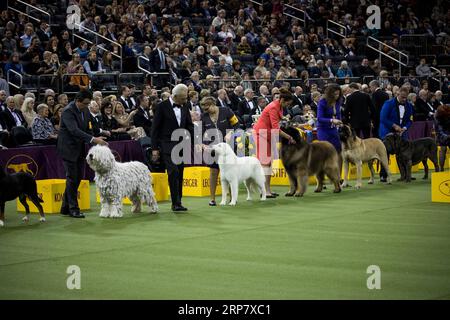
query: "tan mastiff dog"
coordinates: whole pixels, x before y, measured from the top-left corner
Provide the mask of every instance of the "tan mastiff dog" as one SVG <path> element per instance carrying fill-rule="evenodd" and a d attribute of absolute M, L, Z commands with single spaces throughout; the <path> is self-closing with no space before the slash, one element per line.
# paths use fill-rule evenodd
<path fill-rule="evenodd" d="M 357 188 L 361 188 L 362 184 L 362 163 L 368 163 L 371 175 L 369 182 L 369 184 L 374 184 L 374 174 L 373 163 L 375 159 L 379 160 L 381 164 L 385 169 L 388 176 L 387 181 L 390 185 L 391 181 L 391 174 L 389 170 L 388 159 L 386 148 L 382 141 L 376 138 L 360 139 L 349 125 L 344 125 L 340 130 L 340 136 L 342 148 L 342 153 L 344 172 L 342 187 L 348 186 L 348 176 L 349 162 L 355 164 L 357 169 L 357 182 L 355 186 Z"/>

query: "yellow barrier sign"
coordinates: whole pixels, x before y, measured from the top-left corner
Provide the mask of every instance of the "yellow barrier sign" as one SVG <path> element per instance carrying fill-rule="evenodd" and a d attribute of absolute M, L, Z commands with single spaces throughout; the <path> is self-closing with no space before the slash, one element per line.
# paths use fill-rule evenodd
<path fill-rule="evenodd" d="M 432 202 L 439 202 L 450 203 L 450 170 L 445 172 L 439 172 L 431 174 L 431 192 Z"/>
<path fill-rule="evenodd" d="M 36 180 L 38 196 L 45 202 L 41 203 L 45 214 L 60 213 L 63 196 L 65 190 L 66 180 L 62 179 L 46 179 L 44 180 Z M 78 203 L 81 210 L 90 210 L 90 197 L 89 180 L 82 180 L 78 190 Z M 30 208 L 30 212 L 34 213 L 38 213 L 36 206 L 27 199 L 27 202 Z M 17 198 L 17 211 L 22 212 L 26 212 L 24 207 Z"/>
<path fill-rule="evenodd" d="M 210 167 L 187 167 L 184 169 L 183 180 L 183 196 L 201 197 L 210 195 Z M 222 192 L 221 187 L 220 178 L 220 174 L 217 183 L 216 195 L 221 195 Z"/>

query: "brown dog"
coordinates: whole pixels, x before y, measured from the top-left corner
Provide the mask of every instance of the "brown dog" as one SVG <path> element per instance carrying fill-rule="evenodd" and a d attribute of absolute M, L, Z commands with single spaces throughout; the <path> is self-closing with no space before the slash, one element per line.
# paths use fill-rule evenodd
<path fill-rule="evenodd" d="M 314 142 L 310 144 L 303 140 L 299 132 L 295 127 L 280 128 L 295 140 L 296 144 L 289 144 L 288 140 L 281 138 L 281 145 L 280 156 L 289 178 L 290 184 L 290 191 L 284 195 L 300 197 L 305 193 L 308 182 L 309 175 L 315 175 L 317 180 L 317 186 L 314 192 L 321 192 L 323 188 L 323 184 L 325 175 L 331 180 L 335 187 L 334 192 L 337 193 L 341 191 L 340 185 L 339 160 L 338 154 L 333 145 L 325 141 Z"/>
<path fill-rule="evenodd" d="M 389 170 L 388 159 L 386 148 L 382 141 L 376 138 L 360 139 L 349 125 L 345 125 L 340 128 L 340 136 L 342 148 L 342 153 L 344 172 L 342 187 L 346 187 L 348 185 L 347 181 L 348 177 L 349 162 L 355 164 L 357 169 L 357 182 L 355 186 L 357 188 L 361 188 L 362 184 L 362 164 L 367 162 L 370 170 L 371 176 L 368 184 L 374 184 L 374 174 L 373 163 L 375 159 L 379 160 L 381 164 L 387 172 L 387 181 L 390 185 L 391 179 L 391 175 Z"/>

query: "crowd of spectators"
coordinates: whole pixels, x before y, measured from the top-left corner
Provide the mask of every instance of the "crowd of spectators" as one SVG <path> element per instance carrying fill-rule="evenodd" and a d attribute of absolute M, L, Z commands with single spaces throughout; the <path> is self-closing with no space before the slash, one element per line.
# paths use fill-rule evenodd
<path fill-rule="evenodd" d="M 259 6 L 250 1 L 179 0 L 175 1 L 99 1 L 79 0 L 67 2 L 65 6 L 52 5 L 51 1 L 33 4 L 54 15 L 65 14 L 67 4 L 77 4 L 81 10 L 81 27 L 77 33 L 84 38 L 72 37 L 72 31 L 62 25 L 50 25 L 43 19 L 38 23 L 22 14 L 6 10 L 0 13 L 0 133 L 0 145 L 13 146 L 28 139 L 44 143 L 53 143 L 57 136 L 59 114 L 69 101 L 67 93 L 87 89 L 97 90 L 96 97 L 90 107 L 91 113 L 98 126 L 97 134 L 106 136 L 110 139 L 131 139 L 148 135 L 152 120 L 152 106 L 170 96 L 170 85 L 185 83 L 189 88 L 189 101 L 193 119 L 199 121 L 201 111 L 197 103 L 202 97 L 214 95 L 220 107 L 229 107 L 237 114 L 243 127 L 248 128 L 265 106 L 279 95 L 279 88 L 286 87 L 295 94 L 297 101 L 288 113 L 301 119 L 304 114 L 317 111 L 317 103 L 327 83 L 336 82 L 342 85 L 359 81 L 361 90 L 370 93 L 369 81 L 377 80 L 381 89 L 391 97 L 396 96 L 400 87 L 406 84 L 410 89 L 410 100 L 415 106 L 415 120 L 429 120 L 438 106 L 447 101 L 449 84 L 446 67 L 439 67 L 437 56 L 424 58 L 399 73 L 397 64 L 390 59 L 379 59 L 379 55 L 367 49 L 365 42 L 367 36 L 379 37 L 390 46 L 383 49 L 389 54 L 390 47 L 400 49 L 399 39 L 403 35 L 427 35 L 441 50 L 440 55 L 447 56 L 450 49 L 449 31 L 450 9 L 445 1 L 432 1 L 422 8 L 413 0 L 375 1 L 382 9 L 382 26 L 380 30 L 368 30 L 366 25 L 368 1 L 331 0 L 327 1 L 284 1 L 306 12 L 307 26 L 284 13 L 283 1 L 263 1 L 265 6 Z M 5 79 L 9 70 L 28 76 L 49 75 L 39 82 L 54 90 L 47 90 L 45 94 L 24 92 L 8 85 Z M 114 87 L 110 85 L 108 78 L 96 76 L 113 72 L 132 73 L 140 71 L 138 65 L 150 72 L 162 73 L 157 76 L 146 78 L 142 87 L 137 88 L 131 84 Z M 343 38 L 326 32 L 328 19 L 345 26 L 347 37 Z M 14 127 L 29 128 L 28 133 L 16 134 L 22 139 L 10 139 Z M 112 87 L 117 91 L 111 95 L 101 94 Z M 122 56 L 122 64 L 118 61 L 117 56 Z M 102 35 L 96 37 L 89 30 Z"/>

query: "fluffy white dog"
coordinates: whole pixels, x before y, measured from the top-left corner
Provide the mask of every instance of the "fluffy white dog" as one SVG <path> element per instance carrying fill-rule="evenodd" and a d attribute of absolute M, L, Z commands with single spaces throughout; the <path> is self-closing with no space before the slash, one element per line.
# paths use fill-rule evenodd
<path fill-rule="evenodd" d="M 86 158 L 88 164 L 95 172 L 95 182 L 100 194 L 101 204 L 101 208 L 100 217 L 105 217 L 118 218 L 123 216 L 122 207 L 122 199 L 127 196 L 131 201 L 133 205 L 131 212 L 136 213 L 141 211 L 141 205 L 142 201 L 150 207 L 151 212 L 155 213 L 159 210 L 152 186 L 152 180 L 150 172 L 145 164 L 135 161 L 124 163 L 116 162 L 114 156 L 109 148 L 105 146 L 95 146 L 90 149 Z"/>
<path fill-rule="evenodd" d="M 231 201 L 228 205 L 236 205 L 238 194 L 239 183 L 243 181 L 247 189 L 248 195 L 246 200 L 252 200 L 251 194 L 252 190 L 257 191 L 261 194 L 261 200 L 266 200 L 265 179 L 263 169 L 258 159 L 254 157 L 237 157 L 231 147 L 226 143 L 219 143 L 211 147 L 213 153 L 217 154 L 221 178 L 222 198 L 220 205 L 226 205 L 229 186 L 231 187 Z"/>

